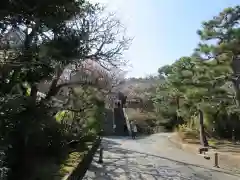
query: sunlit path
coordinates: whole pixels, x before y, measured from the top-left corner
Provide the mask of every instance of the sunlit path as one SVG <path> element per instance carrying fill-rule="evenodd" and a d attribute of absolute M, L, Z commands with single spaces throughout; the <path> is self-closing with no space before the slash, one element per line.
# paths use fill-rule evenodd
<path fill-rule="evenodd" d="M 205 161 L 201 159 L 201 163 L 199 157 L 193 158 L 194 156 L 181 151 L 167 142 L 167 137 L 164 133 L 163 135 L 156 135 L 144 138 L 140 138 L 136 141 L 126 138 L 121 138 L 113 137 L 104 139 L 103 143 L 105 148 L 104 155 L 104 163 L 101 165 L 97 163 L 98 157 L 97 153 L 91 166 L 84 178 L 84 180 L 127 180 L 131 179 L 138 180 L 162 180 L 160 179 L 169 180 L 208 180 L 212 179 L 217 180 L 221 179 L 236 180 L 240 178 L 236 176 L 216 170 L 212 169 L 208 165 L 209 161 L 204 164 Z M 156 146 L 156 144 L 164 146 L 159 149 Z M 181 159 L 185 159 L 185 161 L 181 161 Z"/>

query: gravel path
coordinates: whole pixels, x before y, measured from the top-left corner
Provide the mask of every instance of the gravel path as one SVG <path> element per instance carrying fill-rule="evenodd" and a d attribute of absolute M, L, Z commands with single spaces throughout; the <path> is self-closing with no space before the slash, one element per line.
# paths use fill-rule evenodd
<path fill-rule="evenodd" d="M 228 180 L 239 180 L 240 176 L 234 175 L 227 172 L 222 172 L 221 169 L 216 169 L 212 168 L 212 163 L 210 160 L 206 160 L 202 157 L 184 152 L 176 147 L 168 141 L 168 134 L 162 133 L 163 134 L 158 134 L 147 137 L 138 138 L 137 140 L 132 140 L 128 138 L 118 137 L 105 138 L 103 141 L 104 151 L 103 157 L 104 162 L 102 165 L 97 163 L 98 157 L 98 152 L 95 156 L 90 168 L 83 179 L 86 180 L 154 180 Z"/>

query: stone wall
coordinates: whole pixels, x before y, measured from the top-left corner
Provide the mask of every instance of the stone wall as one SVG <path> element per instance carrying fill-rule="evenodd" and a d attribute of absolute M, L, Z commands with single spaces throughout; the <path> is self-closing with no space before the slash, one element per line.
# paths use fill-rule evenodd
<path fill-rule="evenodd" d="M 114 135 L 113 122 L 114 118 L 113 114 L 113 110 L 108 108 L 106 108 L 105 111 L 105 116 L 106 114 L 105 118 L 104 125 L 103 123 L 104 135 L 107 136 Z"/>
<path fill-rule="evenodd" d="M 127 136 L 129 135 L 128 132 L 126 121 L 124 114 L 123 109 L 122 107 L 117 107 L 119 108 L 114 108 L 114 116 L 116 128 L 115 131 L 115 135 L 122 136 Z"/>

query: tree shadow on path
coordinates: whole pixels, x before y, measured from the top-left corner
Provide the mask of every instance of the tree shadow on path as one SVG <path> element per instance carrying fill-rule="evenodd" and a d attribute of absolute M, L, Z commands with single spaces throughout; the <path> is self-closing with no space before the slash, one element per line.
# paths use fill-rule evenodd
<path fill-rule="evenodd" d="M 130 179 L 139 180 L 162 180 L 160 179 L 169 180 L 200 180 L 221 179 L 236 180 L 240 178 L 240 177 L 229 173 L 225 173 L 214 169 L 210 169 L 205 167 L 178 161 L 168 158 L 145 153 L 122 148 L 120 144 L 110 140 L 103 140 L 104 151 L 103 158 L 104 162 L 102 165 L 97 163 L 98 157 L 98 152 L 95 156 L 90 168 L 83 179 L 86 180 L 132 180 Z"/>

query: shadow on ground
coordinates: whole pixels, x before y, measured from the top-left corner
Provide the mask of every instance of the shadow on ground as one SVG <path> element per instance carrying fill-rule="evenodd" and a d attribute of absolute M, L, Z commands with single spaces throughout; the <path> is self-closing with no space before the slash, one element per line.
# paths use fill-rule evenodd
<path fill-rule="evenodd" d="M 178 161 L 168 158 L 140 152 L 128 149 L 122 148 L 120 144 L 110 140 L 103 140 L 104 149 L 104 163 L 101 165 L 97 163 L 98 158 L 98 154 L 96 155 L 92 164 L 90 168 L 86 174 L 83 180 L 123 180 L 128 179 L 143 180 L 162 180 L 160 179 L 169 180 L 199 180 L 222 179 L 224 174 L 225 179 L 229 179 L 236 180 L 240 178 L 240 177 L 229 173 L 224 173 L 220 171 L 212 169 L 208 169 L 202 166 L 199 166 Z"/>
<path fill-rule="evenodd" d="M 112 140 L 109 140 L 110 139 L 115 140 L 132 140 L 132 137 L 130 136 L 106 136 L 104 137 L 108 138 L 108 140 L 107 140 L 103 140 L 107 142 L 105 143 L 108 143 L 110 147 L 110 144 L 113 144 L 117 142 L 111 141 L 113 142 L 109 142 Z M 136 140 L 146 139 L 150 137 L 152 135 L 138 134 L 135 139 Z M 119 145 L 118 143 L 115 145 Z"/>

